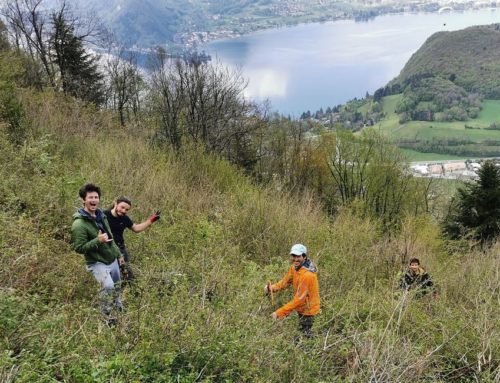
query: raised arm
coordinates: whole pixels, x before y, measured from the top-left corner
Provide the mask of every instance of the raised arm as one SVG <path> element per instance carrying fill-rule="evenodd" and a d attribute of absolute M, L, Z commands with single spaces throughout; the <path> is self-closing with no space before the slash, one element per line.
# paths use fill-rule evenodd
<path fill-rule="evenodd" d="M 141 223 L 137 224 L 133 224 L 131 228 L 130 228 L 133 232 L 138 233 L 143 231 L 150 226 L 155 222 L 160 219 L 160 212 L 158 211 L 153 214 L 145 221 Z"/>

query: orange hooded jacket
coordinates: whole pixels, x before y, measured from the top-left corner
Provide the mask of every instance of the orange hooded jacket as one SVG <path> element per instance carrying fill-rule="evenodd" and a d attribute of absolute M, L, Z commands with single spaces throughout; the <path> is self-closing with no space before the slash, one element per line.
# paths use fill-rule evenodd
<path fill-rule="evenodd" d="M 278 291 L 287 287 L 291 284 L 293 285 L 293 299 L 275 312 L 278 317 L 284 317 L 295 311 L 302 315 L 311 316 L 318 314 L 320 310 L 320 306 L 319 285 L 317 277 L 317 270 L 310 260 L 306 259 L 303 265 L 297 270 L 295 270 L 295 265 L 292 264 L 286 275 L 280 281 L 270 286 L 273 292 Z"/>

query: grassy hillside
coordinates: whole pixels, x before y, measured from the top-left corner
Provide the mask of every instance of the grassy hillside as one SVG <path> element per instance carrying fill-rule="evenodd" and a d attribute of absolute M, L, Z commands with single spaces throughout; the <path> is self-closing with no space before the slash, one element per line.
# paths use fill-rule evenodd
<path fill-rule="evenodd" d="M 443 154 L 431 153 L 422 153 L 415 150 L 407 149 L 401 149 L 408 159 L 410 161 L 438 161 L 455 160 L 459 160 L 464 158 L 460 156 L 455 156 Z"/>
<path fill-rule="evenodd" d="M 406 218 L 399 232 L 383 235 L 374 229 L 375 224 L 346 207 L 332 220 L 311 197 L 293 197 L 278 189 L 256 187 L 234 167 L 191 146 L 178 156 L 167 149 L 151 146 L 147 127 L 118 128 L 114 116 L 54 94 L 24 92 L 21 99 L 28 128 L 25 142 L 18 148 L 12 144 L 3 125 L 0 134 L 0 204 L 0 312 L 0 380 L 22 382 L 128 382 L 133 381 L 166 382 L 400 381 L 411 382 L 497 381 L 500 374 L 500 344 L 498 275 L 500 262 L 498 247 L 484 253 L 445 244 L 432 217 Z M 119 316 L 117 328 L 108 328 L 103 322 L 96 305 L 97 284 L 85 269 L 81 257 L 69 249 L 70 215 L 81 205 L 76 192 L 82 183 L 91 181 L 102 186 L 106 207 L 116 195 L 127 194 L 135 201 L 131 216 L 139 221 L 155 208 L 164 211 L 162 220 L 140 236 L 128 233 L 127 240 L 139 278 L 137 289 L 125 289 L 126 312 Z M 288 267 L 288 249 L 293 242 L 305 242 L 320 270 L 322 312 L 315 323 L 316 338 L 295 345 L 296 317 L 273 323 L 270 313 L 290 297 L 290 291 L 278 295 L 274 308 L 262 292 L 265 282 L 279 279 Z M 399 294 L 397 284 L 402 261 L 417 255 L 438 284 L 441 298 L 434 300 Z"/>

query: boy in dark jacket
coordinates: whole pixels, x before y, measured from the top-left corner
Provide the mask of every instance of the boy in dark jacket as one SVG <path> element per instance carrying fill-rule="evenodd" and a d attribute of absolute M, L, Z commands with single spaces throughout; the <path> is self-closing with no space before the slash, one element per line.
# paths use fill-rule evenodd
<path fill-rule="evenodd" d="M 120 299 L 120 279 L 119 260 L 121 256 L 120 250 L 115 244 L 105 215 L 98 207 L 100 200 L 101 193 L 100 188 L 92 184 L 84 184 L 79 191 L 79 195 L 82 199 L 84 205 L 73 216 L 73 221 L 71 231 L 73 249 L 77 252 L 84 255 L 87 268 L 93 275 L 100 285 L 100 295 L 99 293 L 101 309 L 110 324 L 114 323 L 115 320 L 111 317 L 113 306 L 120 311 L 124 310 Z"/>
<path fill-rule="evenodd" d="M 420 262 L 418 258 L 412 258 L 409 263 L 409 267 L 405 274 L 401 277 L 400 284 L 400 289 L 407 291 L 414 289 L 418 290 L 419 295 L 424 295 L 430 292 L 435 292 L 433 282 L 429 274 L 420 266 Z"/>

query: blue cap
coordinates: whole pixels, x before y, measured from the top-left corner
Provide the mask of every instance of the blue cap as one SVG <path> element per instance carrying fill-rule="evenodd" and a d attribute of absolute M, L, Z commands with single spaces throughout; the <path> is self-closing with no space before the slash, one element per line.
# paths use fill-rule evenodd
<path fill-rule="evenodd" d="M 294 245 L 293 245 L 290 251 L 290 255 L 298 255 L 307 254 L 307 249 L 304 245 L 300 244 L 296 244 Z"/>

